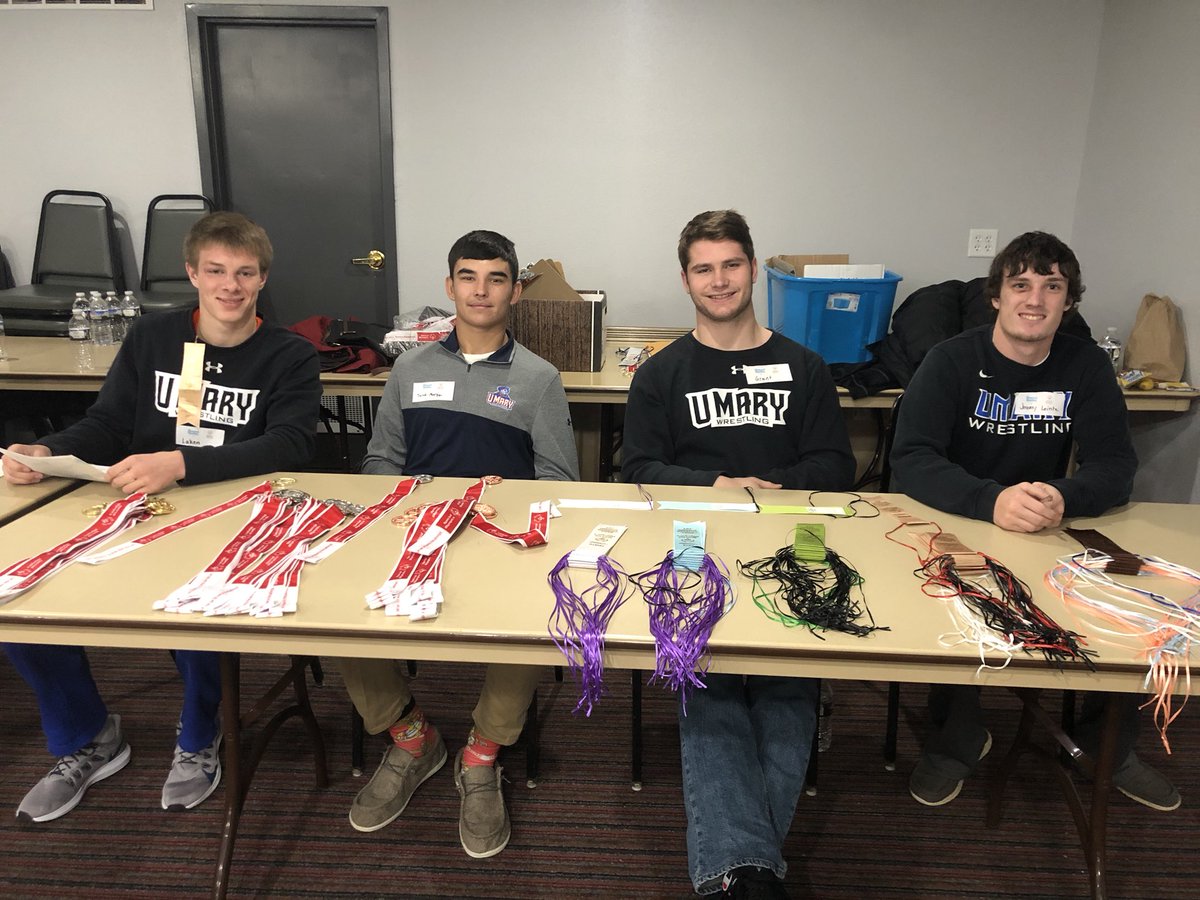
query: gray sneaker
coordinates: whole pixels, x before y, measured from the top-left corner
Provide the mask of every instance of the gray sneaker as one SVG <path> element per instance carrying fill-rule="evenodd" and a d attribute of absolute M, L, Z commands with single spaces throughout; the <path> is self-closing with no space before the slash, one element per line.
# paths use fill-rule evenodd
<path fill-rule="evenodd" d="M 963 767 L 956 763 L 953 771 L 947 771 L 923 752 L 910 776 L 909 787 L 911 796 L 920 803 L 926 806 L 935 807 L 947 804 L 954 800 L 960 793 L 965 779 L 962 775 Z M 988 754 L 992 746 L 992 736 L 985 730 L 985 738 L 977 760 L 982 761 Z"/>
<path fill-rule="evenodd" d="M 1140 759 L 1132 750 L 1122 764 L 1113 772 L 1112 781 L 1119 791 L 1128 797 L 1154 810 L 1167 812 L 1177 809 L 1181 804 L 1181 796 L 1177 788 L 1163 775 Z"/>
<path fill-rule="evenodd" d="M 21 823 L 38 823 L 54 820 L 68 813 L 77 806 L 89 786 L 116 773 L 127 765 L 131 757 L 131 751 L 121 732 L 119 715 L 108 716 L 104 727 L 92 742 L 73 753 L 60 757 L 52 769 L 26 795 L 19 806 L 16 815 Z"/>
<path fill-rule="evenodd" d="M 161 804 L 164 810 L 180 811 L 194 808 L 210 796 L 220 784 L 222 771 L 219 753 L 223 735 L 218 727 L 217 734 L 209 745 L 196 752 L 184 751 L 176 744 L 172 765 L 162 789 Z"/>
<path fill-rule="evenodd" d="M 459 750 L 454 763 L 455 783 L 461 799 L 459 830 L 461 843 L 468 856 L 478 859 L 488 858 L 499 853 L 506 847 L 511 835 L 510 819 L 505 806 L 501 788 L 502 768 L 489 766 L 462 767 L 463 750 Z"/>
<path fill-rule="evenodd" d="M 361 832 L 373 832 L 385 827 L 401 815 L 416 789 L 443 766 L 447 758 L 447 750 L 439 732 L 431 726 L 433 741 L 427 741 L 427 750 L 422 756 L 415 758 L 406 751 L 393 744 L 384 754 L 381 763 L 369 782 L 354 799 L 349 814 L 349 820 L 352 827 Z"/>

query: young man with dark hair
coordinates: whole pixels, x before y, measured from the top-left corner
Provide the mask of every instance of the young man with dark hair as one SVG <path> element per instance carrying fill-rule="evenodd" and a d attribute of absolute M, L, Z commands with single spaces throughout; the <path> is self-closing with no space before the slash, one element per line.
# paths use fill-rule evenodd
<path fill-rule="evenodd" d="M 507 329 L 510 307 L 521 298 L 515 250 L 510 240 L 491 231 L 473 231 L 457 241 L 450 252 L 446 292 L 456 308 L 455 329 L 445 340 L 401 354 L 388 380 L 361 471 L 371 474 L 417 474 L 474 478 L 486 475 L 525 479 L 578 480 L 578 461 L 567 401 L 557 370 L 513 340 Z M 370 734 L 387 732 L 391 740 L 376 773 L 353 801 L 348 820 L 355 829 L 366 832 L 380 830 L 401 815 L 415 790 L 442 767 L 449 755 L 439 730 L 428 722 L 412 694 L 402 664 L 392 660 L 341 659 L 338 663 L 349 693 Z M 461 798 L 459 830 L 462 847 L 473 858 L 488 858 L 504 850 L 512 829 L 501 791 L 501 771 L 495 764 L 499 749 L 517 741 L 543 667 L 493 664 L 488 666 L 469 737 L 454 759 L 454 780 Z"/>
<path fill-rule="evenodd" d="M 831 375 L 819 355 L 757 323 L 751 297 L 758 270 L 748 225 L 737 211 L 723 210 L 698 214 L 682 231 L 679 246 L 682 282 L 696 309 L 696 328 L 650 358 L 637 372 L 630 389 L 625 419 L 622 477 L 628 482 L 776 489 L 847 490 L 852 484 L 855 465 Z M 786 897 L 782 849 L 805 778 L 816 720 L 817 682 L 811 679 L 709 673 L 704 690 L 694 692 L 679 717 L 690 880 L 698 893 L 741 897 Z"/>
<path fill-rule="evenodd" d="M 1128 501 L 1137 464 L 1129 433 L 1125 404 L 1107 355 L 1090 341 L 1057 332 L 1062 319 L 1075 311 L 1084 290 L 1075 253 L 1055 236 L 1034 231 L 1018 237 L 993 260 L 987 283 L 996 313 L 995 324 L 967 331 L 934 347 L 924 359 L 903 397 L 891 459 L 896 489 L 933 508 L 994 523 L 1005 530 L 1032 533 L 1059 526 L 1065 517 L 1096 516 Z M 923 805 L 936 806 L 952 802 L 975 767 L 991 748 L 991 736 L 983 725 L 977 686 L 934 685 L 929 692 L 931 731 L 910 781 L 910 794 Z M 1167 811 L 1180 806 L 1179 791 L 1133 752 L 1137 729 L 1137 698 L 1124 699 L 1113 782 L 1126 795 L 1152 808 Z M 1103 701 L 1088 693 L 1076 731 L 1077 742 L 1089 753 L 1098 747 Z M 1073 443 L 1077 449 L 1075 471 L 1067 473 Z"/>
<path fill-rule="evenodd" d="M 161 491 L 177 483 L 198 484 L 301 467 L 311 458 L 321 395 L 318 361 L 311 345 L 282 328 L 262 321 L 255 311 L 273 253 L 264 229 L 239 214 L 220 212 L 199 219 L 185 241 L 185 267 L 199 295 L 197 308 L 139 318 L 121 346 L 96 401 L 80 422 L 35 444 L 10 448 L 35 457 L 69 453 L 108 467 L 108 483 L 124 493 Z M 118 772 L 131 758 L 118 715 L 109 713 L 93 679 L 83 648 L 5 643 L 6 654 L 37 695 L 49 749 L 59 762 L 22 800 L 16 816 L 24 821 L 43 822 L 58 818 L 75 808 L 89 785 Z M 174 758 L 162 792 L 163 809 L 193 809 L 211 794 L 220 781 L 218 710 L 221 692 L 217 653 L 176 650 L 174 659 L 184 681 L 184 699 Z M 3 475 L 13 484 L 34 484 L 44 476 L 7 456 L 3 459 Z M 197 421 L 186 425 L 178 410 L 188 381 L 200 386 L 194 397 Z M 182 362 L 184 344 L 202 344 L 203 353 L 192 355 L 191 371 Z"/>

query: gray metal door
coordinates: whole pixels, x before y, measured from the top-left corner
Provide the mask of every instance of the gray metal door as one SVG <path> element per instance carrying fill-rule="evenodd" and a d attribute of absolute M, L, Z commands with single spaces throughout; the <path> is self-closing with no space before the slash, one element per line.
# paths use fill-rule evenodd
<path fill-rule="evenodd" d="M 272 319 L 287 325 L 316 314 L 388 324 L 397 299 L 395 215 L 387 9 L 371 7 L 237 6 L 193 3 L 186 10 L 204 192 L 221 208 L 243 212 L 267 229 L 277 253 L 259 309 Z"/>

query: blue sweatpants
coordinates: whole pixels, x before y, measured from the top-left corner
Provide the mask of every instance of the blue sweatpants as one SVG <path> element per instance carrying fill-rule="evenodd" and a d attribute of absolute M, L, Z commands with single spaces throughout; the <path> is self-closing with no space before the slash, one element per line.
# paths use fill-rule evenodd
<path fill-rule="evenodd" d="M 12 663 L 36 695 L 49 751 L 55 758 L 73 753 L 92 741 L 104 727 L 108 711 L 93 678 L 85 650 L 81 647 L 7 643 L 2 647 Z M 221 692 L 219 654 L 206 651 L 174 651 L 175 663 L 184 681 L 184 700 L 180 719 L 182 727 L 178 742 L 181 749 L 196 753 L 215 739 Z"/>

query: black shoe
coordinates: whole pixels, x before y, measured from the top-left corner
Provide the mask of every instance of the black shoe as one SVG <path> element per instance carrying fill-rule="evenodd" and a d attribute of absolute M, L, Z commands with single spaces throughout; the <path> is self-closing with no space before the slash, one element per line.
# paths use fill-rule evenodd
<path fill-rule="evenodd" d="M 727 873 L 722 883 L 721 897 L 740 898 L 744 900 L 786 900 L 790 897 L 781 880 L 771 870 L 752 866 L 743 866 L 734 869 Z"/>

